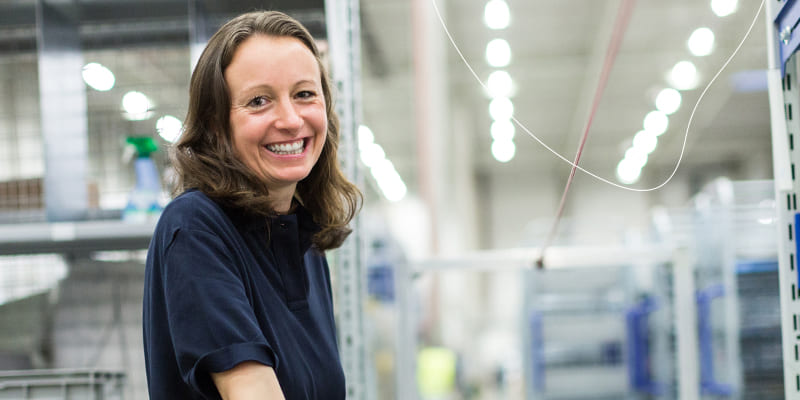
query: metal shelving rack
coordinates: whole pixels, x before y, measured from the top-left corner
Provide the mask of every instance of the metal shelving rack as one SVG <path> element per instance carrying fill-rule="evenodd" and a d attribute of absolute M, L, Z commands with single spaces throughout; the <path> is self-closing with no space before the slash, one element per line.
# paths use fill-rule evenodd
<path fill-rule="evenodd" d="M 462 273 L 484 271 L 499 272 L 518 271 L 527 277 L 522 284 L 524 295 L 520 320 L 531 322 L 523 324 L 521 333 L 522 345 L 523 371 L 525 383 L 524 399 L 565 399 L 558 394 L 542 392 L 538 389 L 546 376 L 541 374 L 542 358 L 535 359 L 537 355 L 542 356 L 543 347 L 536 348 L 536 343 L 545 344 L 536 338 L 536 323 L 532 318 L 531 311 L 545 303 L 538 302 L 532 288 L 542 276 L 532 269 L 539 254 L 538 249 L 526 248 L 509 249 L 472 252 L 456 257 L 438 257 L 397 266 L 395 286 L 398 311 L 397 328 L 399 341 L 396 367 L 398 399 L 411 400 L 420 398 L 414 378 L 416 367 L 413 357 L 418 344 L 415 333 L 418 320 L 413 294 L 414 282 L 424 274 L 450 271 Z M 579 246 L 551 247 L 547 254 L 547 269 L 544 273 L 569 274 L 587 279 L 592 271 L 616 271 L 620 274 L 614 277 L 623 277 L 627 275 L 619 269 L 630 266 L 641 267 L 643 263 L 648 265 L 679 264 L 682 271 L 688 269 L 686 263 L 675 259 L 675 249 L 663 246 L 648 245 L 643 247 Z M 615 301 L 620 293 L 612 293 L 610 308 L 618 309 L 619 333 L 624 336 L 624 307 L 617 307 L 630 298 L 624 288 L 621 300 Z M 610 372 L 619 381 L 626 392 L 616 391 L 607 398 L 628 398 L 631 394 L 626 385 L 625 366 Z M 568 279 L 568 284 L 574 283 L 575 279 Z M 577 306 L 586 306 L 585 301 Z M 623 360 L 625 350 L 621 348 Z M 550 328 L 556 327 L 551 323 Z"/>
<path fill-rule="evenodd" d="M 634 259 L 620 264 L 599 267 L 591 265 L 566 265 L 562 268 L 530 271 L 525 291 L 527 300 L 524 307 L 531 316 L 530 337 L 532 359 L 529 363 L 533 376 L 531 384 L 533 399 L 632 399 L 627 372 L 629 357 L 627 346 L 625 312 L 634 302 L 634 287 L 632 271 Z M 577 380 L 582 385 L 574 385 Z"/>
<path fill-rule="evenodd" d="M 150 241 L 156 222 L 131 224 L 116 220 L 91 221 L 17 224 L 7 225 L 0 224 L 0 255 L 11 255 L 57 253 L 63 254 L 78 253 L 85 254 L 92 251 L 115 250 L 131 250 L 146 249 Z"/>
<path fill-rule="evenodd" d="M 360 33 L 359 2 L 355 0 L 325 0 L 326 25 L 330 51 L 330 62 L 332 82 L 336 92 L 336 104 L 340 130 L 339 156 L 344 170 L 349 179 L 360 186 L 361 178 L 357 160 L 356 134 L 361 115 L 360 58 Z M 335 277 L 334 288 L 336 300 L 337 320 L 341 358 L 346 378 L 347 399 L 374 399 L 374 389 L 368 365 L 364 336 L 364 309 L 366 272 L 364 266 L 365 248 L 358 218 L 353 223 L 354 230 L 351 236 L 335 254 Z"/>
<path fill-rule="evenodd" d="M 796 52 L 800 43 L 800 33 L 796 29 L 800 16 L 800 4 L 793 0 L 767 0 L 767 23 L 768 77 L 772 134 L 773 160 L 777 217 L 779 280 L 783 358 L 784 388 L 785 400 L 800 400 L 800 323 L 800 297 L 798 291 L 798 233 L 800 218 L 797 207 L 797 196 L 800 186 L 796 176 L 796 166 L 800 161 L 800 155 L 795 148 L 796 135 L 800 132 L 800 125 L 795 115 L 800 105 L 797 76 L 799 72 L 796 57 Z"/>
<path fill-rule="evenodd" d="M 102 400 L 122 400 L 125 380 L 125 374 L 121 372 L 116 372 L 74 369 L 76 370 L 39 370 L 34 373 L 30 371 L 0 371 L 0 399 L 32 400 L 37 399 Z"/>
<path fill-rule="evenodd" d="M 775 394 L 775 386 L 783 384 L 776 367 L 780 362 L 780 352 L 775 350 L 780 321 L 770 307 L 777 308 L 778 297 L 775 290 L 777 282 L 773 181 L 732 181 L 720 178 L 708 185 L 694 197 L 690 207 L 661 211 L 655 225 L 663 240 L 691 250 L 691 270 L 686 273 L 683 281 L 660 279 L 659 293 L 694 308 L 694 315 L 685 315 L 684 307 L 675 307 L 675 334 L 679 340 L 689 340 L 695 353 L 678 360 L 677 380 L 682 398 L 771 399 Z"/>

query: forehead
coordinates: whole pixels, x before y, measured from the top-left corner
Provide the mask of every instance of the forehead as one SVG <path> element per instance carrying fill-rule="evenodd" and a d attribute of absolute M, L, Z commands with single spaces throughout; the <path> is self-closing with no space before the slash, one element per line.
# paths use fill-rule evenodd
<path fill-rule="evenodd" d="M 319 75 L 318 60 L 304 42 L 297 38 L 286 36 L 276 36 L 260 34 L 256 34 L 244 40 L 236 49 L 230 63 L 225 71 L 226 78 L 231 78 L 235 74 L 247 72 L 246 75 L 251 76 L 258 73 L 265 74 L 278 71 L 292 75 L 313 73 Z"/>

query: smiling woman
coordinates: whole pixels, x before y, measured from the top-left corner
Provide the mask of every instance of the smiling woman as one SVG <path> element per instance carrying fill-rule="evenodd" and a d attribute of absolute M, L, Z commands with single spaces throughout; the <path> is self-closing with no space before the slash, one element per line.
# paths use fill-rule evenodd
<path fill-rule="evenodd" d="M 236 154 L 250 169 L 266 182 L 271 192 L 272 206 L 278 213 L 285 213 L 289 210 L 297 182 L 307 177 L 319 158 L 326 140 L 327 122 L 320 78 L 320 69 L 312 54 L 299 39 L 256 35 L 241 44 L 224 74 L 233 100 L 230 115 L 231 133 Z M 264 54 L 271 55 L 266 60 Z"/>
<path fill-rule="evenodd" d="M 223 26 L 209 41 L 192 76 L 185 129 L 174 149 L 172 158 L 178 175 L 177 196 L 161 215 L 148 253 L 144 301 L 144 341 L 150 399 L 204 398 L 209 399 L 277 398 L 300 399 L 344 399 L 344 377 L 338 354 L 333 314 L 330 275 L 323 251 L 338 247 L 350 232 L 348 225 L 360 206 L 361 194 L 341 173 L 336 155 L 339 137 L 338 124 L 333 109 L 329 81 L 310 33 L 296 21 L 279 12 L 257 12 L 241 15 Z"/>

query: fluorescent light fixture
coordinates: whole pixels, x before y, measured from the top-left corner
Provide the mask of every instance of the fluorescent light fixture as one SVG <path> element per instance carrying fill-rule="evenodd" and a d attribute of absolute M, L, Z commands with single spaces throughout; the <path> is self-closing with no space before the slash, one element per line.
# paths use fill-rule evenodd
<path fill-rule="evenodd" d="M 627 150 L 625 154 L 624 159 L 631 163 L 633 165 L 640 169 L 646 165 L 648 161 L 648 153 L 639 149 L 635 147 L 632 147 Z"/>
<path fill-rule="evenodd" d="M 499 97 L 510 97 L 513 89 L 513 80 L 508 72 L 502 70 L 498 70 L 491 73 L 488 78 L 487 85 L 489 94 L 492 98 Z"/>
<path fill-rule="evenodd" d="M 492 119 L 496 121 L 505 120 L 510 120 L 513 115 L 514 109 L 513 102 L 512 104 L 511 100 L 505 97 L 497 97 L 492 100 L 489 105 L 489 112 Z"/>
<path fill-rule="evenodd" d="M 680 92 L 675 89 L 671 88 L 665 88 L 657 95 L 655 103 L 657 109 L 667 115 L 671 115 L 679 109 L 681 105 L 682 99 Z"/>
<path fill-rule="evenodd" d="M 153 106 L 147 96 L 140 92 L 136 91 L 129 91 L 122 97 L 122 106 L 124 113 L 124 117 L 129 120 L 135 120 L 133 121 L 149 119 L 153 113 L 149 109 Z"/>
<path fill-rule="evenodd" d="M 368 167 L 372 167 L 380 162 L 385 159 L 385 152 L 381 146 L 376 143 L 372 142 L 367 144 L 366 144 L 364 148 L 360 150 L 360 157 L 363 163 Z"/>
<path fill-rule="evenodd" d="M 736 11 L 738 6 L 738 0 L 711 0 L 711 6 L 712 10 L 717 16 L 722 17 L 728 16 Z"/>
<path fill-rule="evenodd" d="M 385 152 L 381 146 L 374 142 L 374 134 L 366 125 L 360 125 L 358 129 L 358 143 L 361 161 L 368 167 L 380 190 L 387 199 L 391 201 L 399 201 L 407 194 L 407 187 L 396 170 L 392 162 L 386 158 Z"/>
<path fill-rule="evenodd" d="M 658 142 L 657 136 L 651 132 L 645 130 L 641 130 L 634 135 L 633 142 L 633 148 L 648 155 L 652 153 L 656 149 Z"/>
<path fill-rule="evenodd" d="M 631 184 L 635 183 L 639 180 L 641 173 L 641 169 L 626 159 L 622 159 L 619 163 L 616 170 L 616 174 L 619 181 L 625 184 Z"/>
<path fill-rule="evenodd" d="M 505 67 L 510 63 L 511 57 L 511 48 L 507 41 L 503 39 L 494 39 L 487 44 L 486 51 L 486 59 L 490 66 L 495 67 Z"/>
<path fill-rule="evenodd" d="M 675 89 L 682 90 L 690 90 L 696 88 L 699 82 L 699 79 L 696 67 L 691 61 L 680 61 L 674 66 L 670 72 L 669 79 Z"/>
<path fill-rule="evenodd" d="M 515 155 L 516 147 L 513 140 L 494 140 L 491 146 L 491 151 L 494 158 L 498 161 L 504 163 L 509 162 Z"/>
<path fill-rule="evenodd" d="M 511 120 L 505 119 L 507 120 L 496 120 L 492 122 L 490 130 L 493 140 L 498 141 L 504 141 L 512 140 L 515 135 L 515 127 Z"/>
<path fill-rule="evenodd" d="M 165 115 L 158 119 L 156 123 L 156 129 L 159 135 L 165 140 L 171 143 L 175 143 L 181 134 L 183 126 L 181 121 L 177 118 L 171 115 Z"/>
<path fill-rule="evenodd" d="M 487 2 L 484 11 L 484 23 L 491 29 L 498 30 L 507 28 L 510 22 L 510 12 L 507 3 L 503 0 L 491 0 Z"/>
<path fill-rule="evenodd" d="M 361 152 L 370 144 L 374 142 L 374 135 L 372 131 L 368 127 L 364 125 L 360 125 L 357 132 L 358 136 L 358 147 Z"/>
<path fill-rule="evenodd" d="M 108 68 L 98 63 L 87 63 L 82 70 L 82 76 L 86 84 L 97 91 L 107 91 L 113 88 L 115 83 L 115 76 Z"/>
<path fill-rule="evenodd" d="M 379 181 L 379 186 L 385 197 L 392 202 L 396 202 L 402 200 L 407 193 L 407 187 L 396 173 L 397 178 L 386 181 Z"/>
<path fill-rule="evenodd" d="M 391 178 L 396 172 L 395 168 L 393 164 L 390 160 L 383 158 L 378 161 L 371 166 L 370 170 L 374 178 L 380 182 Z"/>
<path fill-rule="evenodd" d="M 702 27 L 695 30 L 691 35 L 687 43 L 689 49 L 694 56 L 708 56 L 713 50 L 715 38 L 713 31 L 706 27 Z"/>
<path fill-rule="evenodd" d="M 405 196 L 407 189 L 404 183 L 400 177 L 391 161 L 383 158 L 370 167 L 370 171 L 373 177 L 376 181 L 381 191 L 388 200 L 393 201 L 399 201 Z"/>
<path fill-rule="evenodd" d="M 661 135 L 667 130 L 669 122 L 668 117 L 663 112 L 659 111 L 650 111 L 645 117 L 643 121 L 643 126 L 644 130 L 649 132 L 657 136 Z"/>

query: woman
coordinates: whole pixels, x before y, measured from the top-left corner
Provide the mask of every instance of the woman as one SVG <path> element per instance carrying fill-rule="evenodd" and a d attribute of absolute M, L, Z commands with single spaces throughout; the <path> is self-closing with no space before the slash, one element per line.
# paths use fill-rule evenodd
<path fill-rule="evenodd" d="M 336 155 L 339 135 L 329 81 L 312 37 L 297 21 L 279 12 L 248 12 L 227 23 L 211 38 L 192 75 L 185 131 L 172 152 L 180 195 L 170 203 L 161 216 L 148 252 L 144 300 L 144 343 L 150 399 L 344 399 L 344 380 L 336 342 L 329 271 L 323 251 L 338 247 L 350 232 L 347 226 L 360 206 L 361 194 L 340 172 Z"/>

